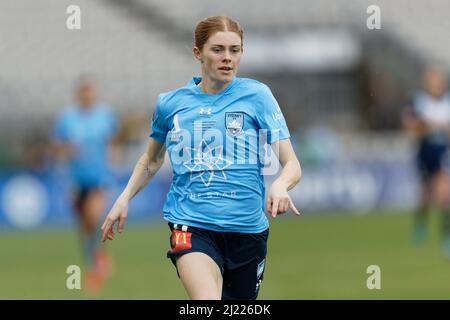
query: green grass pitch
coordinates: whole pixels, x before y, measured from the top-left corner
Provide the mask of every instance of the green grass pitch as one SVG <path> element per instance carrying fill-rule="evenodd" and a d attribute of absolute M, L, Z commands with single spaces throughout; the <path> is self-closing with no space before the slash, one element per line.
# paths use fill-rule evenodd
<path fill-rule="evenodd" d="M 411 216 L 407 214 L 378 213 L 367 215 L 321 215 L 307 214 L 301 217 L 283 216 L 271 221 L 265 278 L 262 284 L 259 299 L 450 299 L 450 260 L 443 259 L 439 245 L 439 217 L 435 213 L 431 218 L 429 240 L 422 247 L 413 247 L 410 242 Z M 74 264 L 82 266 L 82 262 L 76 229 L 28 231 L 26 232 L 3 232 L 0 236 L 0 299 L 91 299 L 84 290 L 67 290 L 66 285 L 66 267 Z M 169 259 L 165 256 L 169 243 L 169 229 L 161 218 L 157 223 L 132 224 L 126 225 L 124 233 L 108 244 L 115 264 L 115 274 L 109 279 L 100 295 L 93 298 L 108 299 L 188 299 Z M 368 265 L 378 265 L 381 269 L 381 290 L 369 290 L 365 284 L 369 276 L 366 272 Z"/>

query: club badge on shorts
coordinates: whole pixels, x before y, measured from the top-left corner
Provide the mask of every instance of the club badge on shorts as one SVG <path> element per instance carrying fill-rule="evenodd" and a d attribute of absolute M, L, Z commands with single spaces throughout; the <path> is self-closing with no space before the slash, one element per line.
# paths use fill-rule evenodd
<path fill-rule="evenodd" d="M 244 123 L 244 113 L 242 112 L 226 112 L 225 115 L 225 126 L 227 130 L 228 134 L 232 135 L 233 136 L 239 135 L 242 131 Z"/>

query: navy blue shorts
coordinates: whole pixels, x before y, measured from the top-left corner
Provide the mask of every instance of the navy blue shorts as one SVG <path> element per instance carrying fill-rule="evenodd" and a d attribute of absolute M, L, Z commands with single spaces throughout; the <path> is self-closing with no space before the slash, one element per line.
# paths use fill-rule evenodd
<path fill-rule="evenodd" d="M 76 210 L 75 210 L 77 214 L 82 214 L 87 198 L 89 197 L 92 192 L 96 191 L 101 190 L 101 189 L 100 185 L 84 186 L 80 186 L 82 185 L 76 187 L 76 189 L 74 193 L 74 206 Z"/>
<path fill-rule="evenodd" d="M 169 222 L 169 227 L 171 231 L 170 242 L 171 248 L 166 255 L 176 267 L 176 258 L 184 254 L 192 252 L 201 252 L 212 258 L 218 266 L 223 276 L 222 300 L 238 299 L 253 300 L 257 298 L 260 286 L 263 279 L 265 267 L 265 260 L 267 252 L 267 242 L 269 233 L 269 229 L 259 233 L 254 233 L 218 232 L 189 226 L 175 225 Z"/>
<path fill-rule="evenodd" d="M 417 155 L 417 163 L 419 171 L 421 172 L 422 178 L 426 180 L 441 170 L 444 169 L 446 157 L 448 152 L 448 146 L 444 144 L 433 143 L 425 139 L 421 141 Z"/>

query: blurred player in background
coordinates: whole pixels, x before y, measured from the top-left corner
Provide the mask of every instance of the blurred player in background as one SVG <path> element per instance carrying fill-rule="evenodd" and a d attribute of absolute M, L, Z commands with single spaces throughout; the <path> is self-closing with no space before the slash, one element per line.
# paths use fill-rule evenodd
<path fill-rule="evenodd" d="M 450 180 L 447 165 L 449 154 L 450 110 L 450 96 L 447 90 L 447 80 L 442 71 L 435 66 L 428 66 L 425 70 L 423 76 L 423 89 L 415 94 L 409 107 L 405 110 L 403 122 L 406 129 L 416 137 L 418 145 L 417 163 L 421 178 L 422 188 L 419 208 L 416 213 L 414 221 L 412 239 L 415 244 L 421 244 L 428 237 L 427 225 L 429 213 L 431 207 L 435 202 L 442 212 L 442 248 L 445 255 L 450 258 Z"/>
<path fill-rule="evenodd" d="M 101 241 L 101 236 L 98 231 L 100 219 L 105 210 L 106 203 L 105 186 L 108 174 L 108 165 L 117 129 L 117 119 L 108 106 L 97 102 L 97 86 L 92 76 L 82 75 L 76 85 L 75 96 L 76 102 L 72 105 L 67 106 L 58 117 L 54 131 L 54 149 L 57 155 L 68 161 L 74 189 L 74 208 L 78 218 L 82 244 L 83 255 L 87 269 L 85 276 L 87 289 L 93 294 L 100 290 L 104 279 L 111 271 L 111 261 Z"/>
<path fill-rule="evenodd" d="M 113 225 L 118 221 L 118 233 L 122 232 L 127 214 L 129 201 L 142 189 L 161 167 L 167 149 L 174 173 L 173 182 L 164 207 L 164 218 L 168 221 L 171 232 L 171 249 L 168 253 L 188 294 L 191 299 L 256 299 L 264 273 L 269 225 L 265 209 L 274 217 L 291 209 L 299 214 L 287 192 L 300 181 L 301 169 L 289 139 L 290 135 L 281 111 L 269 88 L 258 81 L 235 77 L 243 50 L 243 32 L 239 24 L 227 17 L 209 17 L 200 22 L 195 31 L 194 55 L 201 65 L 201 77 L 195 77 L 181 88 L 159 95 L 152 122 L 152 128 L 147 151 L 141 156 L 125 189 L 116 201 L 103 225 L 103 240 L 114 239 Z M 276 151 L 283 168 L 279 177 L 273 182 L 265 201 L 265 190 L 258 150 L 260 129 L 268 131 L 267 141 Z"/>

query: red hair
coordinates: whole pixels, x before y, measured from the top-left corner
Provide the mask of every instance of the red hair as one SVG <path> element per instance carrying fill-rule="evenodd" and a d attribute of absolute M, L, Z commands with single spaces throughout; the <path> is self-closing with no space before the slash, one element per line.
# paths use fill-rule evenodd
<path fill-rule="evenodd" d="M 204 45 L 213 34 L 217 32 L 224 32 L 228 31 L 237 33 L 241 39 L 241 45 L 243 42 L 243 30 L 237 22 L 226 16 L 213 16 L 204 19 L 196 26 L 194 35 L 195 37 L 195 45 L 201 52 L 204 46 Z M 242 50 L 242 44 L 240 49 Z"/>

